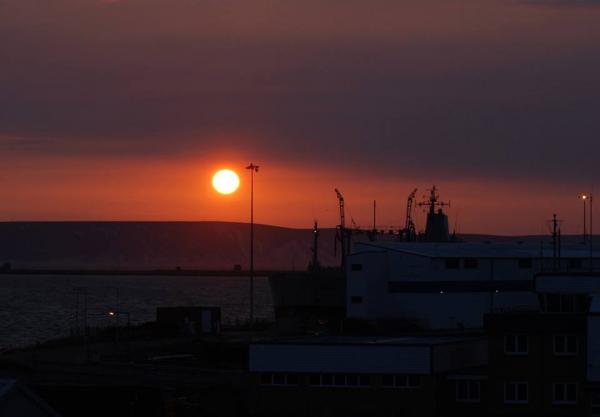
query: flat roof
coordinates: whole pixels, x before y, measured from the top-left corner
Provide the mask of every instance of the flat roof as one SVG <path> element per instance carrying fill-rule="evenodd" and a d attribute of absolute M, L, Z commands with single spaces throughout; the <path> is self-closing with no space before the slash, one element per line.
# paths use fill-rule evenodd
<path fill-rule="evenodd" d="M 553 247 L 547 244 L 543 246 L 526 243 L 476 243 L 454 242 L 442 243 L 420 242 L 355 242 L 353 254 L 377 251 L 393 251 L 433 258 L 470 258 L 553 258 Z M 589 246 L 580 245 L 562 245 L 561 250 L 561 258 L 590 258 Z M 591 255 L 595 258 L 600 258 L 600 251 L 594 251 Z"/>
<path fill-rule="evenodd" d="M 485 336 L 446 336 L 442 335 L 432 336 L 424 336 L 417 336 L 381 337 L 373 336 L 319 336 L 307 337 L 289 338 L 255 342 L 253 344 L 286 345 L 335 345 L 386 346 L 428 346 L 439 345 L 485 339 Z"/>

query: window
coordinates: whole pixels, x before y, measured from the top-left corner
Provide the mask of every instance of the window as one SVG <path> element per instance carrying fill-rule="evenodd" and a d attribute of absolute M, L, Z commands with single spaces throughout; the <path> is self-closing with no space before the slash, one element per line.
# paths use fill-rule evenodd
<path fill-rule="evenodd" d="M 553 391 L 553 404 L 577 404 L 577 383 L 555 383 Z"/>
<path fill-rule="evenodd" d="M 354 304 L 361 304 L 363 301 L 363 297 L 361 296 L 352 296 L 351 299 L 351 303 Z"/>
<path fill-rule="evenodd" d="M 506 403 L 523 404 L 528 402 L 528 382 L 509 382 L 505 383 L 504 390 L 504 402 Z"/>
<path fill-rule="evenodd" d="M 292 374 L 278 373 L 264 373 L 260 375 L 260 385 L 267 386 L 285 386 L 298 385 L 298 379 L 297 375 Z"/>
<path fill-rule="evenodd" d="M 363 265 L 361 264 L 352 264 L 351 266 L 351 270 L 354 271 L 362 271 L 363 267 Z"/>
<path fill-rule="evenodd" d="M 572 269 L 581 269 L 583 264 L 583 263 L 581 258 L 573 258 L 569 260 L 569 268 Z"/>
<path fill-rule="evenodd" d="M 309 378 L 309 385 L 313 386 L 317 386 L 321 385 L 321 379 L 320 375 L 311 374 Z"/>
<path fill-rule="evenodd" d="M 458 269 L 460 268 L 460 264 L 459 259 L 450 258 L 445 260 L 445 265 L 446 269 Z"/>
<path fill-rule="evenodd" d="M 406 389 L 411 388 L 419 388 L 421 385 L 420 375 L 382 375 L 382 386 L 389 388 L 402 388 Z"/>
<path fill-rule="evenodd" d="M 594 417 L 600 417 L 600 393 L 596 392 L 592 392 L 590 398 L 590 404 L 591 416 Z"/>
<path fill-rule="evenodd" d="M 572 356 L 577 355 L 578 351 L 578 339 L 576 335 L 554 335 L 554 354 L 558 356 Z"/>
<path fill-rule="evenodd" d="M 359 375 L 355 374 L 351 375 L 343 374 L 314 374 L 309 376 L 309 384 L 314 387 L 369 387 L 369 377 L 366 375 Z"/>
<path fill-rule="evenodd" d="M 520 269 L 531 269 L 532 267 L 532 259 L 528 258 L 522 258 L 518 260 L 518 265 Z"/>
<path fill-rule="evenodd" d="M 589 302 L 589 297 L 584 294 L 550 294 L 542 294 L 542 308 L 544 312 L 553 313 L 560 313 L 583 312 L 587 311 Z"/>
<path fill-rule="evenodd" d="M 478 269 L 478 259 L 472 258 L 467 258 L 469 259 L 464 259 L 464 268 L 467 269 Z"/>
<path fill-rule="evenodd" d="M 505 337 L 505 354 L 510 355 L 528 355 L 528 336 L 520 334 L 506 334 Z"/>
<path fill-rule="evenodd" d="M 456 380 L 456 402 L 480 402 L 481 396 L 481 388 L 480 381 L 475 381 L 464 379 L 466 380 Z"/>

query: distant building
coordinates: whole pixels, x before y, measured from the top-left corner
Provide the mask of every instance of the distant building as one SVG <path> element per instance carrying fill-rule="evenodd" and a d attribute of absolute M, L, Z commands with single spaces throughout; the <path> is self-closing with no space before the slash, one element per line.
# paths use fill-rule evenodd
<path fill-rule="evenodd" d="M 157 324 L 161 326 L 177 328 L 184 334 L 189 335 L 214 334 L 219 334 L 221 329 L 221 312 L 220 307 L 190 306 L 176 306 L 172 307 L 157 307 Z"/>

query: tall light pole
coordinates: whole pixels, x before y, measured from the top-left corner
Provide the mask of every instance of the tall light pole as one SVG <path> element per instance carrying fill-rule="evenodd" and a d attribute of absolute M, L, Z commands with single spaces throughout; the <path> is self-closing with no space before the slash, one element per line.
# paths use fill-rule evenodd
<path fill-rule="evenodd" d="M 589 251 L 590 261 L 589 259 L 590 267 L 590 271 L 593 271 L 593 218 L 593 197 L 590 193 L 589 197 L 590 209 L 590 238 Z"/>
<path fill-rule="evenodd" d="M 254 320 L 254 230 L 253 207 L 253 187 L 254 173 L 258 172 L 259 166 L 258 166 L 251 163 L 245 168 L 250 170 L 251 176 L 251 183 L 250 214 L 250 327 L 252 327 Z"/>
<path fill-rule="evenodd" d="M 586 219 L 586 202 L 588 197 L 586 194 L 582 194 L 581 196 L 580 194 L 580 198 L 583 202 L 583 244 L 587 244 L 587 238 Z"/>

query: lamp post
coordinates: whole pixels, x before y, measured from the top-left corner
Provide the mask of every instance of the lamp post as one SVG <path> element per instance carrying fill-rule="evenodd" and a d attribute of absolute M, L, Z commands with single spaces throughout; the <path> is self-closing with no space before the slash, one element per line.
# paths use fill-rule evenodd
<path fill-rule="evenodd" d="M 581 196 L 580 194 L 580 198 L 583 202 L 583 244 L 585 245 L 587 242 L 587 238 L 586 219 L 586 202 L 588 197 L 586 194 L 582 194 Z"/>
<path fill-rule="evenodd" d="M 112 317 L 116 320 L 115 327 L 115 344 L 118 351 L 119 349 L 119 341 L 118 337 L 119 325 L 119 315 L 126 315 L 127 319 L 128 346 L 130 346 L 131 333 L 130 320 L 130 312 L 115 310 L 111 310 L 106 314 L 110 317 Z"/>
<path fill-rule="evenodd" d="M 250 170 L 251 176 L 250 217 L 250 321 L 249 326 L 252 327 L 254 320 L 254 230 L 253 207 L 253 189 L 254 173 L 258 172 L 259 166 L 252 163 L 245 168 Z"/>
<path fill-rule="evenodd" d="M 593 198 L 591 194 L 589 195 L 590 213 L 590 230 L 589 255 L 590 259 L 589 260 L 590 266 L 589 264 L 590 270 L 591 271 L 593 271 L 593 217 Z"/>

